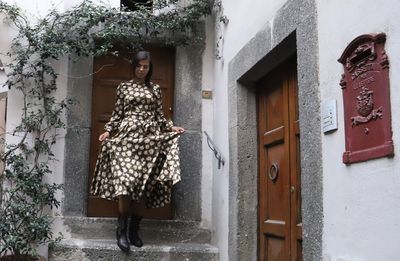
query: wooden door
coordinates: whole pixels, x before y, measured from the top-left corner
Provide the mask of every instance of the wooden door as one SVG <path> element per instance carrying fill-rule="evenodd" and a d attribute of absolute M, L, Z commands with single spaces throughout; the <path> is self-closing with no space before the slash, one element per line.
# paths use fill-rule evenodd
<path fill-rule="evenodd" d="M 302 260 L 301 192 L 300 180 L 299 135 L 299 124 L 297 94 L 296 60 L 291 59 L 261 80 L 258 85 L 259 90 L 258 95 L 259 150 L 259 260 L 266 261 L 289 261 Z"/>
<path fill-rule="evenodd" d="M 91 146 L 90 151 L 90 163 L 89 186 L 92 180 L 100 143 L 98 140 L 99 135 L 104 132 L 104 126 L 111 116 L 115 104 L 116 94 L 116 88 L 120 82 L 132 79 L 133 75 L 133 68 L 129 61 L 133 54 L 123 53 L 117 57 L 109 55 L 109 56 L 98 57 L 94 59 L 93 72 L 92 111 Z M 153 64 L 153 74 L 152 81 L 159 84 L 162 90 L 164 114 L 168 118 L 172 118 L 173 91 L 174 81 L 174 70 L 175 53 L 173 48 L 166 48 L 155 47 L 146 49 L 150 51 Z M 114 217 L 118 215 L 117 202 L 106 200 L 89 195 L 88 202 L 88 216 L 107 217 Z M 171 204 L 162 208 L 152 209 L 146 209 L 143 201 L 134 205 L 135 211 L 146 218 L 161 219 L 168 219 L 172 218 L 172 208 Z"/>

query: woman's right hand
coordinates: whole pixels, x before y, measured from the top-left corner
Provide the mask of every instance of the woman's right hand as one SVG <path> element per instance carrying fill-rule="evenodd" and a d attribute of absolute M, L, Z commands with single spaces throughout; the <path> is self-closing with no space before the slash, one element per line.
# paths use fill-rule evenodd
<path fill-rule="evenodd" d="M 99 137 L 99 141 L 103 141 L 108 138 L 109 138 L 110 134 L 107 130 L 106 132 L 102 133 Z"/>

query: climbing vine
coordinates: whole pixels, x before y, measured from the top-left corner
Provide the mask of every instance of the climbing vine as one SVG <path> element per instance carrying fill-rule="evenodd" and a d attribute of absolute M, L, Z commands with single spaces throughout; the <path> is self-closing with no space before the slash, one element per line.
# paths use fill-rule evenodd
<path fill-rule="evenodd" d="M 5 65 L 7 69 L 7 79 L 6 86 L 19 92 L 23 102 L 20 122 L 8 136 L 5 153 L 0 156 L 4 166 L 0 174 L 0 184 L 3 188 L 0 201 L 0 256 L 11 255 L 22 259 L 27 255 L 36 256 L 36 245 L 54 242 L 61 239 L 52 235 L 51 228 L 52 221 L 50 209 L 61 206 L 56 194 L 63 186 L 48 181 L 52 171 L 49 164 L 56 159 L 52 151 L 62 129 L 66 127 L 62 119 L 66 110 L 75 103 L 72 99 L 56 99 L 58 71 L 52 66 L 56 61 L 64 57 L 89 57 L 110 54 L 119 55 L 115 50 L 116 46 L 126 48 L 133 52 L 147 44 L 156 42 L 160 44 L 176 46 L 186 45 L 202 40 L 198 31 L 201 19 L 212 14 L 216 7 L 220 8 L 220 2 L 211 0 L 192 0 L 189 4 L 180 6 L 178 0 L 163 0 L 153 1 L 151 9 L 146 5 L 138 5 L 137 10 L 130 12 L 126 10 L 103 5 L 96 5 L 91 1 L 86 0 L 79 5 L 63 13 L 53 9 L 44 17 L 32 22 L 18 6 L 0 2 L 0 11 L 6 19 L 4 21 L 18 33 L 12 41 L 10 51 L 6 54 L 11 62 Z"/>

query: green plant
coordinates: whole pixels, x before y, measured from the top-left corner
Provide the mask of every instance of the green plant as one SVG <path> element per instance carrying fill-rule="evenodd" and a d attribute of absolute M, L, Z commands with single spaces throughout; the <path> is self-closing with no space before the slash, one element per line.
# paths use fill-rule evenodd
<path fill-rule="evenodd" d="M 74 102 L 69 99 L 56 99 L 57 81 L 58 74 L 53 65 L 61 58 L 71 55 L 78 58 L 84 56 L 96 56 L 111 53 L 118 56 L 118 52 L 111 52 L 115 46 L 123 46 L 129 50 L 134 51 L 147 44 L 157 42 L 161 44 L 177 46 L 190 44 L 201 39 L 197 32 L 199 20 L 211 14 L 215 4 L 213 0 L 193 0 L 187 5 L 180 7 L 177 0 L 155 0 L 152 9 L 142 5 L 134 13 L 101 5 L 95 5 L 91 1 L 87 1 L 63 13 L 59 13 L 56 9 L 50 10 L 48 14 L 34 23 L 30 22 L 19 7 L 0 2 L 0 12 L 5 15 L 5 21 L 17 30 L 17 36 L 13 39 L 10 52 L 6 53 L 12 61 L 6 65 L 8 73 L 7 87 L 21 92 L 23 101 L 21 120 L 19 125 L 9 134 L 13 141 L 6 144 L 6 152 L 0 157 L 5 166 L 0 175 L 0 185 L 4 186 L 1 194 L 0 219 L 0 257 L 9 254 L 22 259 L 27 255 L 36 256 L 36 244 L 44 244 L 60 240 L 59 236 L 54 239 L 51 228 L 52 218 L 50 209 L 61 206 L 55 194 L 62 188 L 59 184 L 47 182 L 52 173 L 49 165 L 55 158 L 52 149 L 65 125 L 62 119 L 64 113 Z"/>

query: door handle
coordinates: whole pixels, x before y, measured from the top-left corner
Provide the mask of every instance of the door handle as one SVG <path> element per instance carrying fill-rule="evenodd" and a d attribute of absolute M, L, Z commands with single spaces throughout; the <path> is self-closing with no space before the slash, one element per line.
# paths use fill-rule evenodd
<path fill-rule="evenodd" d="M 279 171 L 279 167 L 278 163 L 273 163 L 270 167 L 268 172 L 268 176 L 269 178 L 272 182 L 276 182 L 276 181 L 278 177 Z"/>

